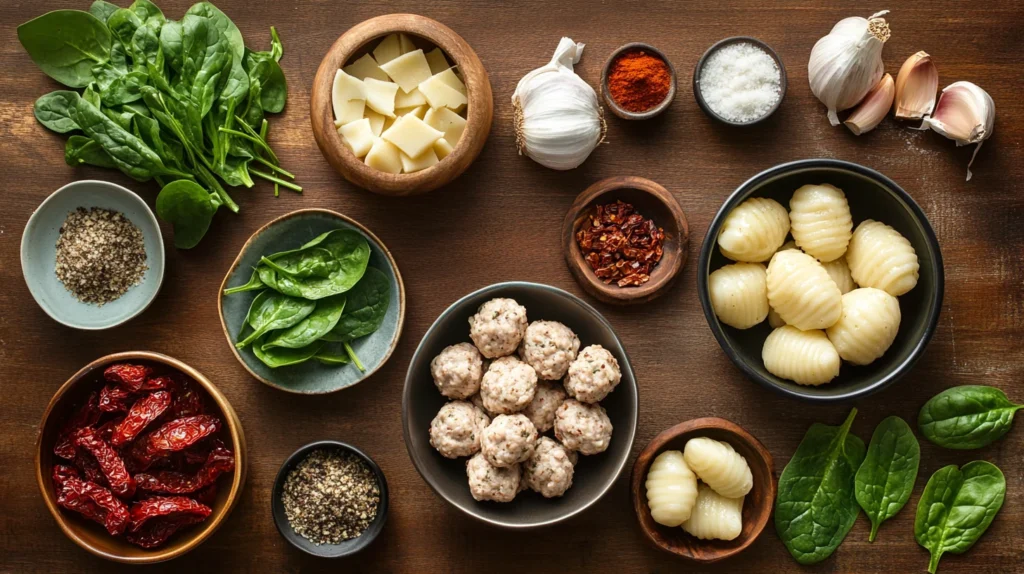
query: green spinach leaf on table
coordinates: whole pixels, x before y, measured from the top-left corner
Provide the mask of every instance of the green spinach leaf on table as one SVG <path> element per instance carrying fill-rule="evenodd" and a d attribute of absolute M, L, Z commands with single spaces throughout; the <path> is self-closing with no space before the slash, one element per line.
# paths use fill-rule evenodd
<path fill-rule="evenodd" d="M 92 14 L 77 10 L 57 10 L 42 15 L 19 26 L 17 30 L 18 38 L 32 59 L 44 73 L 64 85 L 75 88 L 83 88 L 94 80 L 93 66 L 109 61 L 112 37 L 106 25 Z"/>
<path fill-rule="evenodd" d="M 290 297 L 273 291 L 263 291 L 254 299 L 248 313 L 246 322 L 253 329 L 251 333 L 236 343 L 236 347 L 243 348 L 272 330 L 286 329 L 300 322 L 314 311 L 317 304 L 313 301 Z"/>
<path fill-rule="evenodd" d="M 918 504 L 915 525 L 915 536 L 918 543 L 930 552 L 928 572 L 935 574 L 942 555 L 946 553 L 962 554 L 968 550 L 985 532 L 1004 503 L 1006 486 L 1005 478 L 999 468 L 985 461 L 975 461 L 958 468 L 954 465 L 944 467 L 935 472 L 929 480 Z"/>
<path fill-rule="evenodd" d="M 377 331 L 382 323 L 390 305 L 390 282 L 384 273 L 373 267 L 368 267 L 362 279 L 347 293 L 348 301 L 345 311 L 338 323 L 324 338 L 326 341 L 347 343 Z"/>
<path fill-rule="evenodd" d="M 220 205 L 218 197 L 192 181 L 184 179 L 170 182 L 162 188 L 156 199 L 156 212 L 161 219 L 172 224 L 174 231 L 174 242 L 176 247 L 187 249 L 195 246 L 205 236 L 214 215 Z"/>
<path fill-rule="evenodd" d="M 336 325 L 346 305 L 346 295 L 337 295 L 317 301 L 314 311 L 298 323 L 286 329 L 274 332 L 268 335 L 263 345 L 264 350 L 274 347 L 281 347 L 294 349 L 304 347 L 318 341 Z"/>
<path fill-rule="evenodd" d="M 119 6 L 104 0 L 95 0 L 91 5 L 88 11 L 94 16 L 102 22 L 105 23 L 111 15 L 119 9 Z"/>
<path fill-rule="evenodd" d="M 129 10 L 135 13 L 142 22 L 148 27 L 157 29 L 165 23 L 165 17 L 160 8 L 148 0 L 136 0 L 129 6 Z"/>
<path fill-rule="evenodd" d="M 131 42 L 136 30 L 144 25 L 142 19 L 132 10 L 125 8 L 120 8 L 108 17 L 106 24 L 114 38 L 126 47 L 131 45 Z"/>
<path fill-rule="evenodd" d="M 984 447 L 1005 435 L 1011 429 L 1015 413 L 1024 406 L 1012 403 L 1002 391 L 993 387 L 977 385 L 969 385 L 950 388 L 938 394 L 922 406 L 918 418 L 918 426 L 924 437 L 942 447 L 953 449 L 976 449 Z"/>
<path fill-rule="evenodd" d="M 65 162 L 70 166 L 89 165 L 106 168 L 112 168 L 116 169 L 116 165 L 110 157 L 102 148 L 98 143 L 84 136 L 78 135 L 73 135 L 66 141 L 65 154 Z"/>
<path fill-rule="evenodd" d="M 871 522 L 869 541 L 874 542 L 881 523 L 897 514 L 908 501 L 916 480 L 920 459 L 920 446 L 909 425 L 901 417 L 891 416 L 882 421 L 875 429 L 868 447 L 866 457 L 855 475 L 855 491 L 857 501 L 864 510 Z"/>
<path fill-rule="evenodd" d="M 199 121 L 211 110 L 219 92 L 218 88 L 221 76 L 231 65 L 232 56 L 231 47 L 227 38 L 217 30 L 216 25 L 210 18 L 190 13 L 185 15 L 181 22 L 183 31 L 183 54 L 181 78 L 183 89 L 190 95 L 192 107 L 196 108 L 198 117 Z"/>
<path fill-rule="evenodd" d="M 294 349 L 279 347 L 272 347 L 264 349 L 265 341 L 265 337 L 259 339 L 253 344 L 252 349 L 255 356 L 266 365 L 271 368 L 276 368 L 299 364 L 307 361 L 314 357 L 324 345 L 320 340 L 302 348 Z"/>
<path fill-rule="evenodd" d="M 182 26 L 180 22 L 167 20 L 160 30 L 159 37 L 159 41 L 167 63 L 170 68 L 175 72 L 181 74 L 183 53 Z"/>
<path fill-rule="evenodd" d="M 830 556 L 841 543 L 853 525 L 859 512 L 854 493 L 855 474 L 865 456 L 865 447 L 862 440 L 849 432 L 857 411 L 853 409 L 842 426 L 836 427 L 815 423 L 809 429 L 779 479 L 775 513 L 776 530 L 793 557 L 801 564 L 811 564 L 819 562 Z"/>
<path fill-rule="evenodd" d="M 52 131 L 59 133 L 66 133 L 80 129 L 79 125 L 70 117 L 70 109 L 76 105 L 80 95 L 75 91 L 59 90 L 41 96 L 34 103 L 34 115 L 39 122 Z"/>

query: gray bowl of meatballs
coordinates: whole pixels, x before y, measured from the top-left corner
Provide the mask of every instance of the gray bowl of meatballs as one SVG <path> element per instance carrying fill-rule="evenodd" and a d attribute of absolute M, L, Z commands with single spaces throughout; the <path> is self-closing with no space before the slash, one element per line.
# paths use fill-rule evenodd
<path fill-rule="evenodd" d="M 627 464 L 637 427 L 638 395 L 634 374 L 625 350 L 608 321 L 591 306 L 566 291 L 545 285 L 523 282 L 504 282 L 486 287 L 461 298 L 440 315 L 422 339 L 409 365 L 403 393 L 403 429 L 406 446 L 416 469 L 436 492 L 460 511 L 492 525 L 521 529 L 550 525 L 583 512 L 608 492 Z"/>

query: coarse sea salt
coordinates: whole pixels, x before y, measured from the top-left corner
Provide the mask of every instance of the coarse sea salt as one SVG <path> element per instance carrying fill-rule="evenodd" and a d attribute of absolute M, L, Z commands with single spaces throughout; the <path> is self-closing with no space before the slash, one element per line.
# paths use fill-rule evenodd
<path fill-rule="evenodd" d="M 768 114 L 781 97 L 781 71 L 772 56 L 756 45 L 746 42 L 740 42 L 722 47 L 711 54 L 702 67 L 699 79 L 699 87 L 704 101 L 714 113 L 730 121 L 744 123 L 754 121 Z"/>

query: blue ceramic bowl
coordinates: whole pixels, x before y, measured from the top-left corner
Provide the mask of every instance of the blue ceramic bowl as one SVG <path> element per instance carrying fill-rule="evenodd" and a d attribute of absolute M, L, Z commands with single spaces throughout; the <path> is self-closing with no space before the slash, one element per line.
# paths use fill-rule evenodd
<path fill-rule="evenodd" d="M 145 310 L 156 297 L 163 280 L 165 255 L 163 241 L 157 221 L 147 204 L 135 193 L 117 184 L 95 180 L 82 180 L 65 185 L 49 196 L 31 215 L 23 233 L 21 245 L 21 265 L 27 285 L 36 302 L 53 319 L 69 327 L 86 330 L 102 330 L 122 324 Z M 100 306 L 81 302 L 72 295 L 58 278 L 55 271 L 56 245 L 62 226 L 67 216 L 79 207 L 107 209 L 122 212 L 143 234 L 148 268 L 139 284 L 134 286 L 118 299 Z"/>
<path fill-rule="evenodd" d="M 284 391 L 302 394 L 325 394 L 353 386 L 373 374 L 388 360 L 398 343 L 404 322 L 405 306 L 404 285 L 396 263 L 384 244 L 371 232 L 359 223 L 339 213 L 322 209 L 305 209 L 290 213 L 268 223 L 249 238 L 223 280 L 218 295 L 218 304 L 222 326 L 231 350 L 246 369 L 261 382 Z M 390 281 L 390 302 L 384 321 L 377 331 L 350 343 L 366 369 L 363 373 L 353 365 L 328 366 L 312 360 L 300 364 L 271 369 L 254 356 L 250 348 L 239 350 L 235 345 L 251 304 L 258 291 L 247 291 L 223 296 L 224 289 L 245 284 L 262 256 L 296 248 L 327 231 L 340 228 L 352 229 L 362 234 L 368 241 L 371 251 L 369 265 L 383 272 Z"/>

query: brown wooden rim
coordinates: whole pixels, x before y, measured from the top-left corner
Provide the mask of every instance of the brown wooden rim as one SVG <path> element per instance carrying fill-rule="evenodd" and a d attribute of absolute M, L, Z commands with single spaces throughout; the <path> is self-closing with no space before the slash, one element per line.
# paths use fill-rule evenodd
<path fill-rule="evenodd" d="M 426 193 L 448 183 L 465 171 L 481 152 L 490 132 L 493 115 L 493 94 L 486 70 L 475 52 L 463 38 L 446 26 L 432 19 L 413 14 L 390 14 L 369 19 L 349 29 L 336 40 L 322 60 L 314 80 L 311 94 L 310 113 L 313 134 L 319 148 L 332 167 L 353 184 L 379 194 L 401 196 Z M 372 40 L 396 32 L 405 32 L 427 39 L 442 49 L 461 71 L 467 88 L 467 123 L 463 136 L 450 154 L 434 166 L 412 174 L 388 174 L 369 167 L 355 156 L 343 142 L 334 125 L 331 90 L 335 73 L 360 49 Z"/>
<path fill-rule="evenodd" d="M 677 75 L 674 66 L 665 54 L 650 44 L 639 42 L 632 42 L 624 45 L 613 51 L 606 61 L 602 69 L 601 82 L 602 95 L 606 104 L 616 116 L 628 120 L 644 120 L 652 118 L 662 113 L 674 100 L 677 90 Z M 671 78 L 671 84 L 670 89 L 664 100 L 652 108 L 642 112 L 632 112 L 620 106 L 611 95 L 608 86 L 608 74 L 611 66 L 617 57 L 628 50 L 644 50 L 652 53 L 664 61 L 670 70 Z"/>
<path fill-rule="evenodd" d="M 404 325 L 406 306 L 406 296 L 404 283 L 396 261 L 383 242 L 365 226 L 351 218 L 335 211 L 319 208 L 307 208 L 294 211 L 279 217 L 265 224 L 250 236 L 242 247 L 222 280 L 217 294 L 218 310 L 223 332 L 231 350 L 237 360 L 249 374 L 261 382 L 276 389 L 300 395 L 318 395 L 327 394 L 354 387 L 374 374 L 390 359 L 400 340 Z M 386 355 L 376 367 L 366 372 L 358 379 L 350 385 L 325 392 L 302 392 L 279 385 L 262 377 L 249 368 L 234 345 L 224 318 L 222 303 L 227 282 L 232 274 L 239 265 L 242 257 L 256 238 L 274 225 L 290 218 L 307 213 L 321 213 L 335 217 L 355 227 L 379 247 L 391 264 L 399 289 L 399 311 L 397 328 Z"/>
<path fill-rule="evenodd" d="M 185 554 L 197 547 L 214 533 L 227 518 L 239 501 L 247 473 L 247 448 L 241 422 L 237 414 L 226 398 L 216 386 L 200 372 L 183 362 L 167 355 L 148 351 L 131 351 L 107 355 L 93 361 L 80 369 L 60 387 L 50 400 L 42 417 L 37 436 L 34 462 L 37 480 L 44 502 L 65 535 L 85 550 L 99 557 L 113 561 L 131 564 L 149 564 L 167 561 Z M 137 359 L 152 361 L 170 366 L 184 373 L 200 384 L 213 399 L 222 413 L 235 450 L 235 469 L 226 504 L 221 512 L 203 523 L 202 528 L 189 532 L 190 539 L 179 547 L 167 549 L 156 549 L 143 556 L 125 556 L 109 553 L 93 546 L 78 536 L 56 504 L 48 475 L 44 475 L 42 467 L 42 442 L 44 431 L 53 409 L 62 396 L 94 369 L 116 362 Z"/>
<path fill-rule="evenodd" d="M 662 295 L 672 286 L 688 259 L 689 243 L 689 229 L 686 215 L 678 201 L 667 189 L 652 180 L 635 176 L 613 176 L 596 182 L 579 194 L 567 212 L 562 225 L 562 248 L 565 260 L 574 278 L 583 289 L 602 302 L 621 305 L 646 303 Z M 673 216 L 672 222 L 658 222 L 666 225 L 670 223 L 676 227 L 670 230 L 678 236 L 676 256 L 665 273 L 656 279 L 652 278 L 648 283 L 637 287 L 622 288 L 615 285 L 605 285 L 585 262 L 574 236 L 578 226 L 586 217 L 589 204 L 602 195 L 612 193 L 621 189 L 634 189 L 649 194 L 665 206 Z M 659 265 L 665 265 L 664 259 Z"/>

